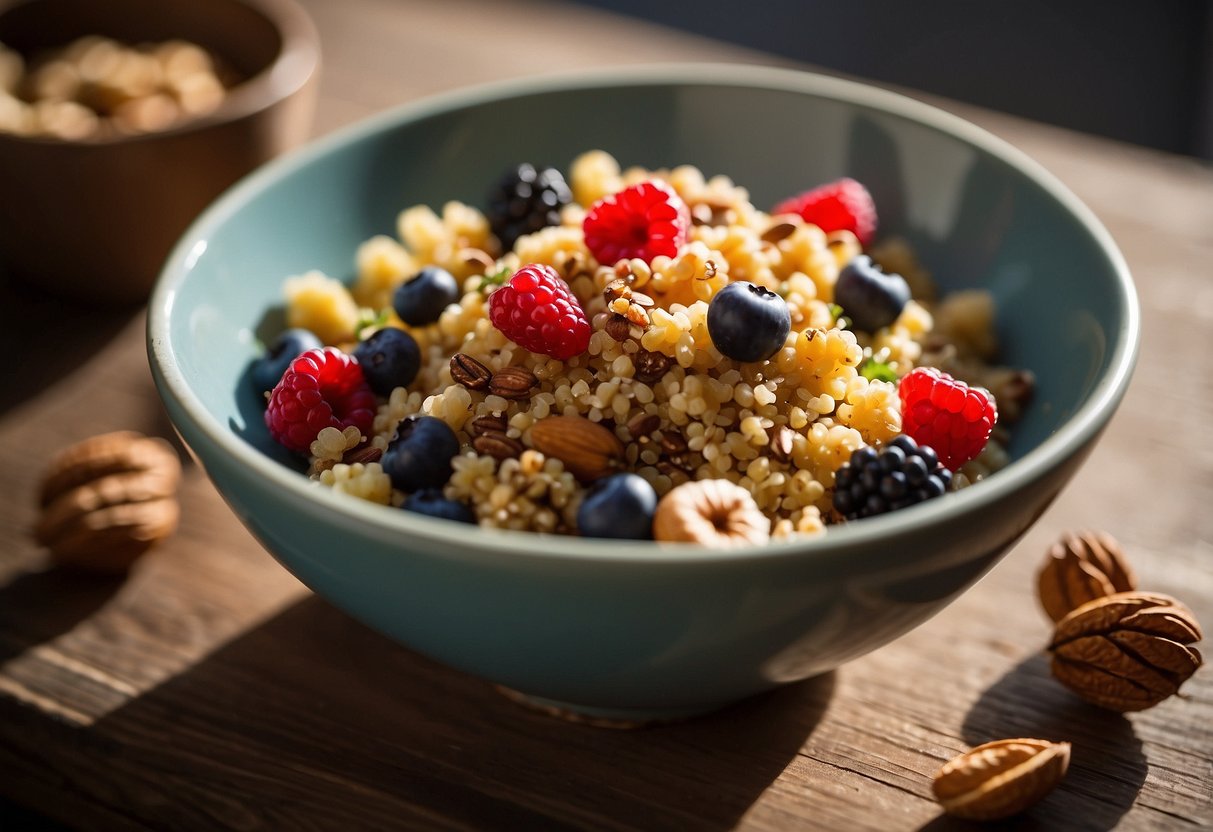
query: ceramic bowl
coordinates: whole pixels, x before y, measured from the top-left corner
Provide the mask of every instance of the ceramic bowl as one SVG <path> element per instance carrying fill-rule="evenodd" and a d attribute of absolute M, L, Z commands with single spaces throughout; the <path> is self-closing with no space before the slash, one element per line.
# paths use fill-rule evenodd
<path fill-rule="evenodd" d="M 319 38 L 309 18 L 293 0 L 25 0 L 0 2 L 0 41 L 27 57 L 87 35 L 105 35 L 126 43 L 161 42 L 175 38 L 192 41 L 216 54 L 247 80 L 232 89 L 217 110 L 165 130 L 140 135 L 71 141 L 0 134 L 0 270 L 60 295 L 89 302 L 127 303 L 145 300 L 174 243 L 198 214 L 226 188 L 266 160 L 303 142 L 310 132 L 319 59 Z"/>
<path fill-rule="evenodd" d="M 1136 354 L 1140 312 L 1122 256 L 1087 208 L 1037 165 L 984 131 L 938 110 L 877 89 L 789 70 L 685 65 L 511 82 L 432 98 L 372 119 L 267 167 L 228 193 L 191 228 L 170 258 L 151 301 L 148 354 L 171 420 L 241 520 L 291 572 L 338 607 L 416 651 L 547 704 L 614 719 L 659 719 L 703 712 L 771 687 L 821 673 L 885 644 L 933 615 L 986 572 L 1035 521 L 1094 446 L 1125 391 Z M 757 205 L 771 204 L 796 183 L 816 183 L 848 174 L 870 185 L 881 208 L 883 233 L 909 237 L 945 290 L 982 286 L 994 293 L 1005 360 L 1037 374 L 1036 399 L 1013 434 L 1009 467 L 971 488 L 883 517 L 833 528 L 823 538 L 727 551 L 480 530 L 373 505 L 317 487 L 288 465 L 263 428 L 261 402 L 241 376 L 257 353 L 254 332 L 265 314 L 281 305 L 282 278 L 312 269 L 349 277 L 356 245 L 376 233 L 393 234 L 396 213 L 408 205 L 458 199 L 479 205 L 487 184 L 522 159 L 563 167 L 588 148 L 604 148 L 626 165 L 669 166 L 687 162 L 747 185 Z"/>

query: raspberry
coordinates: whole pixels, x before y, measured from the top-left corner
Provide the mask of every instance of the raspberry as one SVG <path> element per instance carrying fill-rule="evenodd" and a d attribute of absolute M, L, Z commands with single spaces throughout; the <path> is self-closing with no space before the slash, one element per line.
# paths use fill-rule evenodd
<path fill-rule="evenodd" d="M 854 233 L 865 248 L 871 241 L 877 228 L 877 216 L 873 199 L 865 187 L 854 179 L 843 178 L 833 182 L 822 185 L 781 202 L 772 209 L 771 214 L 798 214 L 807 222 L 817 225 L 824 232 L 848 230 Z"/>
<path fill-rule="evenodd" d="M 265 419 L 272 437 L 288 449 L 306 455 L 321 429 L 332 426 L 340 430 L 350 426 L 357 427 L 365 436 L 370 434 L 377 401 L 355 359 L 332 347 L 306 351 L 293 361 L 271 393 Z"/>
<path fill-rule="evenodd" d="M 902 430 L 921 445 L 929 446 L 935 450 L 944 466 L 954 471 L 977 456 L 986 444 L 997 418 L 994 400 L 986 391 L 974 388 L 934 368 L 920 366 L 900 379 L 899 394 L 902 405 Z"/>
<path fill-rule="evenodd" d="M 686 241 L 690 226 L 690 211 L 686 204 L 670 186 L 660 181 L 645 181 L 603 198 L 592 206 L 584 219 L 583 228 L 586 245 L 601 264 L 612 265 L 622 259 L 639 258 L 649 263 L 659 255 L 674 257 Z"/>
<path fill-rule="evenodd" d="M 495 290 L 489 297 L 489 316 L 493 325 L 515 343 L 531 351 L 564 360 L 584 352 L 588 347 L 591 334 L 591 328 L 583 308 L 556 271 L 550 265 L 530 264 L 519 269 L 506 284 Z"/>

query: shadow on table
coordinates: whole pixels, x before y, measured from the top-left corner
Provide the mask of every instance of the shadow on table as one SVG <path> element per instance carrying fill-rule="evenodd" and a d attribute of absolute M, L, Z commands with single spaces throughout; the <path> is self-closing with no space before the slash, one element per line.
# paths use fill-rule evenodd
<path fill-rule="evenodd" d="M 90 357 L 121 332 L 140 311 L 140 307 L 106 308 L 75 304 L 19 282 L 0 272 L 0 345 L 6 358 L 3 383 L 0 387 L 0 415 L 49 386 L 55 381 L 79 369 Z M 23 356 L 25 360 L 13 360 L 13 356 Z"/>
<path fill-rule="evenodd" d="M 93 574 L 62 568 L 52 568 L 47 570 L 20 574 L 0 588 L 0 634 L 0 664 L 32 647 L 48 642 L 72 629 L 106 604 L 123 585 L 126 577 Z"/>
<path fill-rule="evenodd" d="M 706 717 L 679 724 L 624 731 L 570 724 L 511 703 L 490 685 L 433 663 L 371 632 L 320 599 L 309 598 L 220 650 L 193 668 L 113 712 L 88 729 L 138 762 L 152 795 L 194 794 L 199 800 L 222 800 L 229 817 L 253 818 L 276 828 L 464 828 L 556 829 L 614 827 L 657 829 L 730 829 L 793 760 L 825 711 L 835 683 L 832 674 L 778 690 Z M 204 818 L 182 814 L 174 798 L 130 807 L 131 815 L 176 828 L 205 828 Z M 190 737 L 186 766 L 178 742 Z M 127 784 L 126 794 L 141 794 L 139 784 Z M 173 725 L 169 744 L 158 729 Z"/>
<path fill-rule="evenodd" d="M 1147 761 L 1132 725 L 1125 716 L 1084 703 L 1051 678 L 1048 657 L 1042 653 L 1027 658 L 988 689 L 967 713 L 962 728 L 963 739 L 972 746 L 1003 738 L 1025 737 L 1071 742 L 1071 762 L 1065 778 L 1053 793 L 1022 815 L 1004 822 L 1003 828 L 1018 830 L 1105 830 L 1113 828 L 1134 803 L 1147 775 Z M 974 825 L 942 816 L 923 827 L 919 832 L 972 829 Z"/>

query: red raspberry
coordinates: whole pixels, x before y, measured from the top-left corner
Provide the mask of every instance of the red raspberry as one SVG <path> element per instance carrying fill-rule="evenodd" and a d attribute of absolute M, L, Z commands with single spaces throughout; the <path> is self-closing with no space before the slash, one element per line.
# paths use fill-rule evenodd
<path fill-rule="evenodd" d="M 994 399 L 986 391 L 968 385 L 934 368 L 921 367 L 913 370 L 900 380 L 899 394 L 902 405 L 902 430 L 920 445 L 927 445 L 934 449 L 943 465 L 954 471 L 977 456 L 985 446 L 997 419 Z"/>
<path fill-rule="evenodd" d="M 659 255 L 674 257 L 687 238 L 691 222 L 689 207 L 669 185 L 659 181 L 645 181 L 599 200 L 590 209 L 582 223 L 586 245 L 601 264 L 612 265 L 622 259 L 639 258 L 649 263 Z"/>
<path fill-rule="evenodd" d="M 772 209 L 771 214 L 798 214 L 807 222 L 814 224 L 826 232 L 848 230 L 854 233 L 865 248 L 871 241 L 877 228 L 877 215 L 873 199 L 865 187 L 854 179 L 843 178 L 833 182 L 822 185 L 781 202 Z"/>
<path fill-rule="evenodd" d="M 552 267 L 540 264 L 530 264 L 519 269 L 506 284 L 495 290 L 489 297 L 489 316 L 492 324 L 512 341 L 530 351 L 565 360 L 586 350 L 591 336 L 591 328 L 585 312 L 566 284 Z"/>
<path fill-rule="evenodd" d="M 332 347 L 306 351 L 293 361 L 271 393 L 264 419 L 274 440 L 293 451 L 306 454 L 320 431 L 326 427 L 344 428 L 355 425 L 365 437 L 370 435 L 376 404 L 374 393 L 365 380 L 361 368 L 354 358 Z"/>

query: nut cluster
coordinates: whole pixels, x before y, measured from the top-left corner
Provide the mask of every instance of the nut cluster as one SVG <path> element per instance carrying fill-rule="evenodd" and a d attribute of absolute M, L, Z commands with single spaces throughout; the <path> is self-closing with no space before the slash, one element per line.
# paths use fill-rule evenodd
<path fill-rule="evenodd" d="M 1065 534 L 1050 550 L 1038 576 L 1039 599 L 1047 614 L 1057 623 L 1049 647 L 1053 676 L 1080 697 L 1098 706 L 1121 712 L 1149 709 L 1172 695 L 1203 663 L 1199 651 L 1190 646 L 1202 638 L 1199 624 L 1189 608 L 1165 594 L 1136 590 L 1136 577 L 1120 545 L 1106 533 Z"/>
<path fill-rule="evenodd" d="M 182 120 L 213 112 L 223 101 L 232 78 L 211 53 L 195 44 L 179 40 L 130 46 L 105 37 L 91 36 L 78 39 L 63 48 L 36 57 L 27 68 L 24 57 L 0 44 L 0 131 L 70 140 L 82 140 L 102 136 L 137 134 L 167 129 Z"/>
<path fill-rule="evenodd" d="M 40 494 L 41 516 L 35 530 L 36 539 L 61 563 L 98 571 L 119 572 L 128 569 L 141 554 L 175 530 L 180 510 L 174 495 L 182 473 L 177 455 L 166 441 L 132 432 L 117 432 L 96 436 L 65 449 L 52 460 L 44 477 Z"/>

